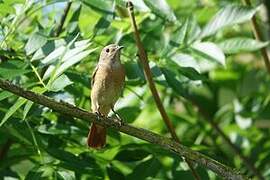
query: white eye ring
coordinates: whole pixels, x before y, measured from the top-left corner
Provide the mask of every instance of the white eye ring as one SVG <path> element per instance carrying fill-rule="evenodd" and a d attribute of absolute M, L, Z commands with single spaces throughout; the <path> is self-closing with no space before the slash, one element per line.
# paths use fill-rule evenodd
<path fill-rule="evenodd" d="M 108 49 L 105 50 L 108 54 L 110 50 Z"/>

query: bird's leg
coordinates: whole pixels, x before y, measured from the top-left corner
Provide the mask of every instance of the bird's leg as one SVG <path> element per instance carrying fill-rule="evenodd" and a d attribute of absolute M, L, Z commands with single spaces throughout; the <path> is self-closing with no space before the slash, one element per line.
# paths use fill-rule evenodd
<path fill-rule="evenodd" d="M 115 111 L 113 105 L 111 108 L 112 112 L 116 115 L 116 119 L 119 120 L 117 122 L 119 125 L 120 127 L 123 123 L 123 121 L 119 114 Z"/>
<path fill-rule="evenodd" d="M 100 119 L 106 117 L 104 115 L 100 113 L 99 109 L 101 108 L 99 106 L 97 110 L 95 113 L 97 116 L 99 121 Z"/>

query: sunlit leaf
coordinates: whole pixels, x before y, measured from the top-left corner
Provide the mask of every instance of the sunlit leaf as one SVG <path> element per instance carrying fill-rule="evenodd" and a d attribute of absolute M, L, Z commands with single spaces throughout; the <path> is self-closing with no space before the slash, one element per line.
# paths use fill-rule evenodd
<path fill-rule="evenodd" d="M 45 58 L 42 60 L 40 61 L 44 64 L 50 64 L 52 63 L 62 56 L 66 49 L 66 47 L 62 46 L 56 49 L 52 52 Z"/>
<path fill-rule="evenodd" d="M 113 1 L 103 0 L 92 0 L 90 1 L 86 0 L 82 0 L 83 3 L 88 6 L 99 12 L 106 14 L 113 14 L 113 11 L 111 9 Z"/>
<path fill-rule="evenodd" d="M 170 7 L 167 3 L 166 0 L 144 0 L 145 4 L 158 16 L 162 16 L 161 17 L 166 19 L 170 21 L 176 21 L 176 17 L 174 13 Z"/>
<path fill-rule="evenodd" d="M 0 127 L 15 113 L 21 106 L 27 102 L 27 100 L 23 98 L 19 98 L 11 108 L 10 106 L 10 108 L 6 114 L 5 115 L 0 124 Z"/>
<path fill-rule="evenodd" d="M 224 66 L 225 66 L 226 62 L 225 61 L 225 56 L 221 49 L 215 44 L 211 42 L 197 42 L 199 43 L 194 43 L 192 46 L 193 50 L 196 50 L 194 51 L 205 58 L 205 59 L 212 60 Z"/>
<path fill-rule="evenodd" d="M 25 105 L 23 112 L 23 119 L 25 119 L 33 104 L 33 102 L 31 101 L 27 101 L 27 103 Z"/>
<path fill-rule="evenodd" d="M 224 53 L 231 54 L 242 52 L 248 52 L 255 51 L 262 48 L 267 46 L 270 43 L 268 42 L 261 42 L 253 39 L 247 38 L 230 38 L 232 39 L 227 39 L 219 43 L 218 42 L 218 46 L 222 49 Z"/>
<path fill-rule="evenodd" d="M 67 69 L 80 61 L 91 53 L 97 49 L 91 49 L 89 50 L 88 50 L 81 52 L 77 54 L 73 57 L 68 60 L 69 61 L 66 61 L 62 64 L 60 66 L 57 70 L 56 72 L 56 76 L 59 76 L 60 75 Z"/>
<path fill-rule="evenodd" d="M 27 43 L 25 47 L 26 54 L 29 55 L 31 54 L 40 48 L 44 45 L 46 44 L 47 40 L 47 38 L 40 34 L 36 33 L 34 33 L 29 39 L 27 42 Z"/>
<path fill-rule="evenodd" d="M 196 59 L 190 55 L 186 54 L 178 53 L 174 55 L 171 58 L 171 60 L 177 64 L 178 66 L 183 67 L 189 67 L 193 68 L 197 71 L 200 72 L 200 68 L 198 63 Z"/>
<path fill-rule="evenodd" d="M 52 91 L 56 92 L 62 90 L 67 86 L 73 83 L 67 76 L 63 74 L 64 75 L 62 75 L 55 79 L 50 88 L 50 91 Z"/>
<path fill-rule="evenodd" d="M 13 94 L 7 91 L 4 91 L 0 93 L 0 101 L 1 101 L 13 95 Z"/>
<path fill-rule="evenodd" d="M 215 33 L 219 30 L 225 27 L 241 23 L 245 22 L 251 19 L 258 9 L 259 8 L 254 8 L 246 6 L 231 5 L 227 5 L 229 6 L 226 6 L 217 12 L 217 13 L 203 29 L 203 30 L 200 36 L 201 38 L 209 36 Z"/>

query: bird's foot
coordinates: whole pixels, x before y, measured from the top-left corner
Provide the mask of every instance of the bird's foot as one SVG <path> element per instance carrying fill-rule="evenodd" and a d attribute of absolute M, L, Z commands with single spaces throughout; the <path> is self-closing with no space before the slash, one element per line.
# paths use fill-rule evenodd
<path fill-rule="evenodd" d="M 114 118 L 113 121 L 113 122 L 117 124 L 117 127 L 121 127 L 123 125 L 123 121 L 122 120 L 118 118 Z"/>
<path fill-rule="evenodd" d="M 95 112 L 95 113 L 97 116 L 98 120 L 103 119 L 101 118 L 105 118 L 106 117 L 99 112 Z"/>
<path fill-rule="evenodd" d="M 123 125 L 124 123 L 122 119 L 118 113 L 113 109 L 115 108 L 111 108 L 111 110 L 112 110 L 116 117 L 116 118 L 113 119 L 114 122 L 117 123 L 117 124 L 119 127 Z"/>

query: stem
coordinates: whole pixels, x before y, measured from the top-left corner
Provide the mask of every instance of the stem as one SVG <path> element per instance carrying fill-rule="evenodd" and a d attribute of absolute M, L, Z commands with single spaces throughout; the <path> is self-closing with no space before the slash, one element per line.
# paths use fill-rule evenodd
<path fill-rule="evenodd" d="M 46 86 L 43 81 L 38 72 L 37 73 L 37 69 L 33 66 L 31 62 L 29 62 L 30 65 L 32 69 L 36 75 L 39 81 L 42 85 L 45 89 L 46 87 Z"/>
<path fill-rule="evenodd" d="M 64 23 L 66 19 L 68 13 L 70 9 L 72 2 L 71 0 L 70 2 L 68 2 L 64 10 L 64 13 L 61 18 L 59 26 L 56 28 L 55 36 L 58 37 L 62 31 Z"/>
<path fill-rule="evenodd" d="M 24 89 L 0 78 L 0 88 L 7 91 L 12 92 L 12 93 L 25 98 L 31 101 L 49 108 L 53 110 L 66 115 L 84 120 L 88 122 L 93 122 L 98 124 L 102 126 L 109 127 L 113 129 L 138 138 L 159 146 L 164 149 L 174 153 L 179 156 L 182 157 L 182 156 L 191 161 L 198 163 L 198 164 L 211 170 L 220 176 L 226 179 L 248 179 L 237 171 L 209 157 L 198 152 L 194 151 L 183 145 L 171 139 L 141 128 L 134 127 L 123 122 L 120 127 L 116 119 L 108 118 L 102 118 L 95 114 L 82 109 L 76 107 L 70 104 L 62 102 L 58 102 L 50 98 Z"/>
<path fill-rule="evenodd" d="M 253 31 L 255 38 L 259 41 L 263 41 L 263 37 L 256 19 L 256 16 L 254 15 L 251 20 L 252 24 Z M 268 73 L 270 73 L 270 62 L 266 47 L 262 48 L 261 47 L 260 51 L 264 60 L 265 65 L 267 69 Z M 250 0 L 243 0 L 244 4 L 249 5 L 247 6 L 251 6 L 251 4 Z"/>
<path fill-rule="evenodd" d="M 150 89 L 155 101 L 157 107 L 169 131 L 173 139 L 179 143 L 180 143 L 180 139 L 178 138 L 172 123 L 169 117 L 166 112 L 164 107 L 162 103 L 154 82 L 149 64 L 148 63 L 148 58 L 146 54 L 146 52 L 141 41 L 140 37 L 135 18 L 134 13 L 134 7 L 131 1 L 127 1 L 127 6 L 132 25 L 134 31 L 134 35 L 137 47 L 139 51 L 139 58 L 144 70 L 144 74 L 147 80 Z M 186 161 L 195 179 L 200 180 L 199 176 L 193 167 L 191 162 L 187 160 Z"/>
<path fill-rule="evenodd" d="M 264 5 L 266 6 L 267 12 L 268 28 L 268 32 L 269 31 L 270 21 L 270 1 L 268 0 L 264 0 Z M 270 35 L 270 34 L 268 34 L 268 38 Z"/>

